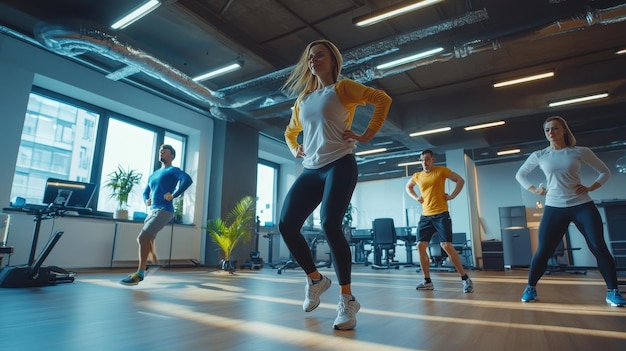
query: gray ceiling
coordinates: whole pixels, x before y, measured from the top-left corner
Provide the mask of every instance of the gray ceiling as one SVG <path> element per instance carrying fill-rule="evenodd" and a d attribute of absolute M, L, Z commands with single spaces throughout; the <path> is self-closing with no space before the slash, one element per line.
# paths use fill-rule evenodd
<path fill-rule="evenodd" d="M 398 163 L 416 160 L 420 151 L 428 147 L 441 154 L 450 149 L 463 149 L 479 164 L 519 158 L 546 145 L 540 124 L 549 115 L 560 114 L 568 120 L 580 144 L 600 149 L 624 149 L 626 144 L 626 55 L 615 55 L 616 50 L 626 48 L 626 1 L 520 0 L 447 0 L 421 10 L 363 28 L 353 25 L 354 18 L 403 1 L 361 0 L 163 0 L 160 8 L 125 29 L 115 32 L 107 27 L 121 16 L 141 4 L 144 0 L 29 0 L 0 1 L 0 31 L 49 49 L 123 82 L 137 86 L 218 119 L 244 123 L 281 142 L 293 101 L 280 92 L 280 87 L 307 43 L 320 38 L 331 39 L 342 51 L 345 63 L 343 74 L 367 85 L 383 89 L 393 98 L 392 108 L 383 128 L 372 142 L 358 146 L 357 151 L 383 146 L 389 148 L 386 153 L 359 158 L 360 181 L 403 176 L 418 167 L 400 168 Z M 377 64 L 437 46 L 445 48 L 438 56 L 390 71 L 376 70 Z M 497 89 L 491 87 L 494 82 L 540 72 L 555 70 L 555 77 L 526 84 Z M 188 78 L 239 59 L 245 66 L 238 71 L 199 83 Z M 609 98 L 596 102 L 549 108 L 546 102 L 598 92 L 609 92 Z M 372 109 L 363 107 L 356 112 L 354 129 L 361 132 L 367 124 Z M 507 125 L 478 131 L 464 131 L 464 126 L 505 119 Z M 453 127 L 449 132 L 421 137 L 410 137 L 408 133 L 445 126 Z M 522 148 L 521 156 L 497 157 L 495 152 L 514 147 Z"/>

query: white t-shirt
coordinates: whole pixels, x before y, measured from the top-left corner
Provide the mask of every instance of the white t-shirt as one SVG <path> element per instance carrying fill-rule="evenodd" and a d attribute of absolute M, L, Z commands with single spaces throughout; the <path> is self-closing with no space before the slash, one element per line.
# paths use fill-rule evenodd
<path fill-rule="evenodd" d="M 313 169 L 318 169 L 351 153 L 355 147 L 355 141 L 344 141 L 342 136 L 348 125 L 350 110 L 343 105 L 335 92 L 335 85 L 330 85 L 315 91 L 303 98 L 300 104 L 300 119 L 303 129 L 303 149 L 306 155 L 303 159 L 302 165 L 306 168 Z"/>
<path fill-rule="evenodd" d="M 550 147 L 533 152 L 519 169 L 516 175 L 517 181 L 527 190 L 532 184 L 528 178 L 528 174 L 538 166 L 546 176 L 546 194 L 545 205 L 555 207 L 569 207 L 578 205 L 592 201 L 591 197 L 586 193 L 576 194 L 575 187 L 577 184 L 581 184 L 580 175 L 580 170 L 583 163 L 588 165 L 598 172 L 599 174 L 595 181 L 600 184 L 604 184 L 610 176 L 610 172 L 607 166 L 587 147 L 574 146 L 558 150 L 553 149 Z"/>

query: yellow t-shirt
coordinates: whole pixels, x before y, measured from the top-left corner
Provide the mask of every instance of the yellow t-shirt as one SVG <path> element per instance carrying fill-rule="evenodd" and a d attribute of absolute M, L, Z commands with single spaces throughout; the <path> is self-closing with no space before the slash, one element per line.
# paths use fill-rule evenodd
<path fill-rule="evenodd" d="M 422 214 L 427 216 L 439 214 L 448 211 L 448 206 L 447 201 L 445 198 L 445 183 L 447 178 L 452 172 L 449 168 L 442 166 L 433 166 L 430 171 L 427 173 L 423 171 L 417 172 L 412 175 L 412 179 L 419 187 L 421 195 L 423 199 L 422 208 Z"/>

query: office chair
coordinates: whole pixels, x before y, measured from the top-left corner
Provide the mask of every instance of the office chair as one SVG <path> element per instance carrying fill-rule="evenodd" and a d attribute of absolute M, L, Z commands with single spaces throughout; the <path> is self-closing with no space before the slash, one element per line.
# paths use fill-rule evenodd
<path fill-rule="evenodd" d="M 565 245 L 564 240 L 561 240 L 550 258 L 548 268 L 545 273 L 546 275 L 553 274 L 560 274 L 564 273 L 569 274 L 577 274 L 586 275 L 587 271 L 583 269 L 574 269 L 568 268 L 571 256 L 568 253 L 575 250 L 579 250 L 582 248 L 566 248 Z M 568 264 L 561 263 L 561 259 L 567 254 L 568 254 Z"/>
<path fill-rule="evenodd" d="M 429 255 L 431 259 L 431 263 L 430 268 L 431 271 L 454 272 L 457 270 L 452 267 L 444 267 L 443 263 L 448 256 L 446 252 L 442 248 L 440 245 L 440 241 L 439 237 L 436 232 L 431 238 L 428 247 Z"/>
<path fill-rule="evenodd" d="M 454 248 L 459 254 L 463 259 L 463 268 L 473 269 L 474 268 L 472 256 L 472 248 L 468 245 L 468 241 L 466 237 L 466 233 L 452 233 L 452 244 Z"/>
<path fill-rule="evenodd" d="M 262 268 L 264 263 L 263 259 L 261 258 L 260 253 L 259 251 L 250 251 L 250 259 L 240 266 L 241 269 L 247 268 L 251 270 L 257 270 Z"/>
<path fill-rule="evenodd" d="M 395 252 L 396 238 L 396 232 L 393 220 L 392 218 L 378 218 L 373 221 L 372 225 L 373 241 L 374 263 L 372 266 L 373 269 L 388 269 L 392 267 L 399 270 L 399 262 L 394 262 L 393 260 Z M 385 261 L 383 264 L 382 260 L 383 252 L 385 257 Z"/>

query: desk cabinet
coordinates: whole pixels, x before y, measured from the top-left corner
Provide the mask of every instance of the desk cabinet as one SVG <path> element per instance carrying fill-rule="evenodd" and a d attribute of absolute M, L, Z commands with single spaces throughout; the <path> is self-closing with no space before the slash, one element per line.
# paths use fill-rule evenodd
<path fill-rule="evenodd" d="M 487 240 L 489 241 L 482 241 L 481 244 L 483 259 L 483 270 L 504 270 L 504 263 L 503 246 L 501 241 Z"/>

